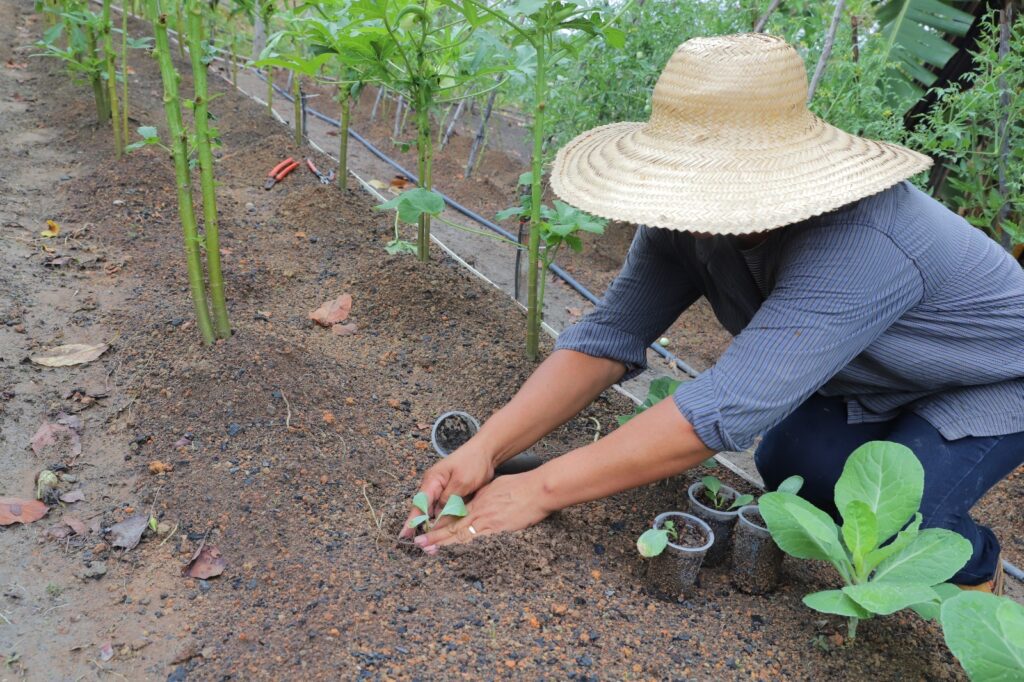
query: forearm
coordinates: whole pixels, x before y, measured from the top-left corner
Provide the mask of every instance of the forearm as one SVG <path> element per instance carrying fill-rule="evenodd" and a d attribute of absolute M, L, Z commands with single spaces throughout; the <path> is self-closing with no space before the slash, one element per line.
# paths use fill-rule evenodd
<path fill-rule="evenodd" d="M 548 462 L 529 475 L 536 475 L 545 508 L 552 511 L 583 502 L 597 499 L 672 476 L 692 468 L 712 455 L 713 451 L 707 448 L 671 400 L 664 400 L 636 417 L 606 437 Z"/>
<path fill-rule="evenodd" d="M 507 405 L 493 415 L 484 425 L 474 439 L 481 448 L 491 456 L 495 465 L 499 464 L 531 446 L 544 436 L 576 415 L 606 389 L 620 379 L 625 372 L 625 365 L 613 360 L 593 357 L 572 350 L 558 350 L 542 363 Z"/>

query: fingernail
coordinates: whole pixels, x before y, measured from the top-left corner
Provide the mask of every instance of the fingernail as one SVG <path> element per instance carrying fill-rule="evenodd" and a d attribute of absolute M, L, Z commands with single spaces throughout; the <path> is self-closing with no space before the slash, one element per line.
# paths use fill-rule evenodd
<path fill-rule="evenodd" d="M 425 547 L 427 544 L 427 540 L 425 536 L 422 535 L 415 537 L 414 542 L 418 547 Z"/>
<path fill-rule="evenodd" d="M 436 555 L 438 551 L 438 547 L 435 545 L 429 545 L 431 546 L 424 547 L 424 551 L 429 555 Z"/>

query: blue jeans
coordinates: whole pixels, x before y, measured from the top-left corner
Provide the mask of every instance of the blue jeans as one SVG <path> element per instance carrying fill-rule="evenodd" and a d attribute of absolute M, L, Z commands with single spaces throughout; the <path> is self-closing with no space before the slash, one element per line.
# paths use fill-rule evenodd
<path fill-rule="evenodd" d="M 904 444 L 918 456 L 925 470 L 924 492 L 920 510 L 923 517 L 922 527 L 939 527 L 955 531 L 969 540 L 975 548 L 971 559 L 950 581 L 958 584 L 975 585 L 992 579 L 998 569 L 999 543 L 991 530 L 976 523 L 969 515 L 970 509 L 989 489 L 1024 462 L 1024 432 L 995 437 L 967 437 L 952 441 L 947 440 L 927 421 L 908 411 L 887 422 L 848 425 L 846 403 L 840 398 L 828 398 L 815 394 L 765 436 L 755 454 L 755 463 L 768 489 L 772 490 L 787 477 L 798 474 L 806 480 L 799 495 L 838 518 L 833 502 L 834 486 L 850 453 L 867 441 L 886 440 Z"/>

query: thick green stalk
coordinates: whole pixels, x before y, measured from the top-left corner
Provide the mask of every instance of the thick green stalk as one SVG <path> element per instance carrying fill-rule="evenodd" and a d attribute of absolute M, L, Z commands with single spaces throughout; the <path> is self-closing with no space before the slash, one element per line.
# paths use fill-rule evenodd
<path fill-rule="evenodd" d="M 90 80 L 94 96 L 99 124 L 105 123 L 110 115 L 110 110 L 107 101 L 98 65 L 99 58 L 95 34 L 91 26 L 85 26 L 84 30 L 86 38 L 86 52 L 85 59 L 98 66 L 90 67 Z"/>
<path fill-rule="evenodd" d="M 430 130 L 429 110 L 426 93 L 421 93 L 417 100 L 417 109 L 416 114 L 418 125 L 418 171 L 421 188 L 432 190 L 432 142 Z M 418 233 L 417 252 L 419 260 L 425 262 L 429 261 L 430 231 L 430 224 L 431 216 L 424 212 L 420 217 L 418 223 Z"/>
<path fill-rule="evenodd" d="M 531 170 L 532 176 L 530 226 L 528 248 L 528 278 L 527 326 L 526 349 L 527 357 L 531 360 L 537 360 L 539 348 L 539 331 L 541 326 L 543 301 L 538 295 L 539 264 L 541 188 L 542 156 L 543 150 L 545 101 L 547 88 L 546 77 L 546 57 L 543 38 L 536 45 L 536 73 L 534 87 L 535 105 L 533 125 L 533 142 Z"/>
<path fill-rule="evenodd" d="M 175 8 L 178 51 L 181 59 L 185 58 L 185 26 L 182 11 L 182 6 L 185 0 L 173 0 Z"/>
<path fill-rule="evenodd" d="M 347 155 L 350 121 L 351 99 L 349 95 L 349 86 L 341 85 L 339 91 L 339 103 L 341 107 L 341 112 L 339 138 L 339 166 L 336 180 L 339 187 L 343 189 L 347 188 Z"/>
<path fill-rule="evenodd" d="M 152 0 L 153 4 L 151 14 L 154 18 L 155 52 L 159 63 L 163 87 L 163 99 L 174 161 L 180 221 L 182 226 L 189 281 L 194 304 L 198 327 L 204 343 L 208 345 L 216 341 L 207 305 L 192 194 L 187 148 L 188 136 L 183 124 L 180 99 L 178 91 L 179 76 L 174 67 L 168 35 L 168 16 L 160 11 L 159 0 Z"/>
<path fill-rule="evenodd" d="M 220 253 L 217 205 L 213 167 L 213 156 L 209 126 L 207 68 L 203 58 L 203 14 L 201 0 L 188 0 L 188 39 L 192 68 L 194 88 L 194 116 L 203 209 L 209 291 L 217 338 L 230 338 L 231 330 L 226 307 Z"/>
<path fill-rule="evenodd" d="M 122 16 L 121 27 L 122 31 L 121 42 L 121 62 L 122 84 L 121 111 L 122 121 L 123 141 L 127 144 L 129 138 L 128 117 L 129 119 L 128 80 L 128 55 L 127 44 L 128 22 L 128 13 L 122 8 L 121 18 Z"/>
<path fill-rule="evenodd" d="M 851 642 L 855 641 L 858 623 L 859 619 L 855 617 L 850 617 L 848 621 L 848 628 L 847 639 Z"/>
<path fill-rule="evenodd" d="M 107 86 L 114 142 L 115 156 L 119 161 L 123 155 L 123 148 L 122 137 L 120 107 L 118 99 L 115 59 L 112 37 L 111 0 L 103 0 L 102 11 L 102 30 L 105 68 L 107 77 Z"/>
<path fill-rule="evenodd" d="M 302 102 L 300 80 L 298 73 L 294 73 L 292 80 L 292 92 L 294 108 L 294 137 L 296 147 L 302 147 L 303 143 L 302 114 Z"/>
<path fill-rule="evenodd" d="M 237 74 L 238 76 L 237 59 L 235 49 L 235 40 L 233 35 L 230 39 L 231 76 L 232 84 L 237 87 Z"/>
<path fill-rule="evenodd" d="M 273 68 L 268 66 L 266 75 L 267 77 L 267 110 L 272 119 L 274 117 L 273 102 L 274 91 L 273 82 Z"/>

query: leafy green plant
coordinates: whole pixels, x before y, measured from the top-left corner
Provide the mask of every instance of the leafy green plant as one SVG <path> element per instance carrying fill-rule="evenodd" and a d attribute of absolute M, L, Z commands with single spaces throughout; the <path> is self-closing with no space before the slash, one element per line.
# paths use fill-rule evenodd
<path fill-rule="evenodd" d="M 749 494 L 737 495 L 730 504 L 729 498 L 722 490 L 722 483 L 716 476 L 704 476 L 701 480 L 704 487 L 703 490 L 704 497 L 709 501 L 714 509 L 721 511 L 730 511 L 744 506 L 753 502 L 754 496 Z"/>
<path fill-rule="evenodd" d="M 889 614 L 910 607 L 927 616 L 935 616 L 935 606 L 957 589 L 944 583 L 966 564 L 972 553 L 971 543 L 954 532 L 938 528 L 920 529 L 922 518 L 919 509 L 923 493 L 924 471 L 915 454 L 903 445 L 876 440 L 860 447 L 851 454 L 835 487 L 834 499 L 843 521 L 841 529 L 826 512 L 790 492 L 769 492 L 760 497 L 759 509 L 777 545 L 793 557 L 828 561 L 835 567 L 845 584 L 842 588 L 805 595 L 804 603 L 815 610 L 849 617 L 848 638 L 855 639 L 858 620 Z"/>
<path fill-rule="evenodd" d="M 667 546 L 670 540 L 674 540 L 678 538 L 678 532 L 673 521 L 669 520 L 664 522 L 660 528 L 650 528 L 640 535 L 637 541 L 637 548 L 641 556 L 648 558 L 654 557 L 660 555 Z"/>
<path fill-rule="evenodd" d="M 463 517 L 467 515 L 468 511 L 462 497 L 455 495 L 451 495 L 441 511 L 436 518 L 431 519 L 429 511 L 429 501 L 426 493 L 420 491 L 413 497 L 412 504 L 422 513 L 412 519 L 407 524 L 409 528 L 419 528 L 422 524 L 427 531 L 442 518 L 446 516 L 457 517 Z"/>
<path fill-rule="evenodd" d="M 103 34 L 103 16 L 89 10 L 87 3 L 81 0 L 68 0 L 58 5 L 44 4 L 45 10 L 56 15 L 57 21 L 35 45 L 44 51 L 33 56 L 51 57 L 61 60 L 73 78 L 80 76 L 88 80 L 93 91 L 98 123 L 105 123 L 112 113 L 103 81 L 107 63 L 100 52 L 97 37 Z"/>
<path fill-rule="evenodd" d="M 1024 607 L 1009 598 L 975 591 L 964 591 L 946 600 L 941 607 L 940 618 L 946 643 L 972 680 L 979 682 L 1009 681 L 1024 679 Z"/>
<path fill-rule="evenodd" d="M 643 403 L 635 407 L 634 412 L 628 415 L 621 415 L 617 417 L 618 424 L 622 426 L 636 416 L 652 407 L 674 393 L 682 381 L 668 377 L 660 377 L 655 379 L 649 384 L 648 393 Z"/>

